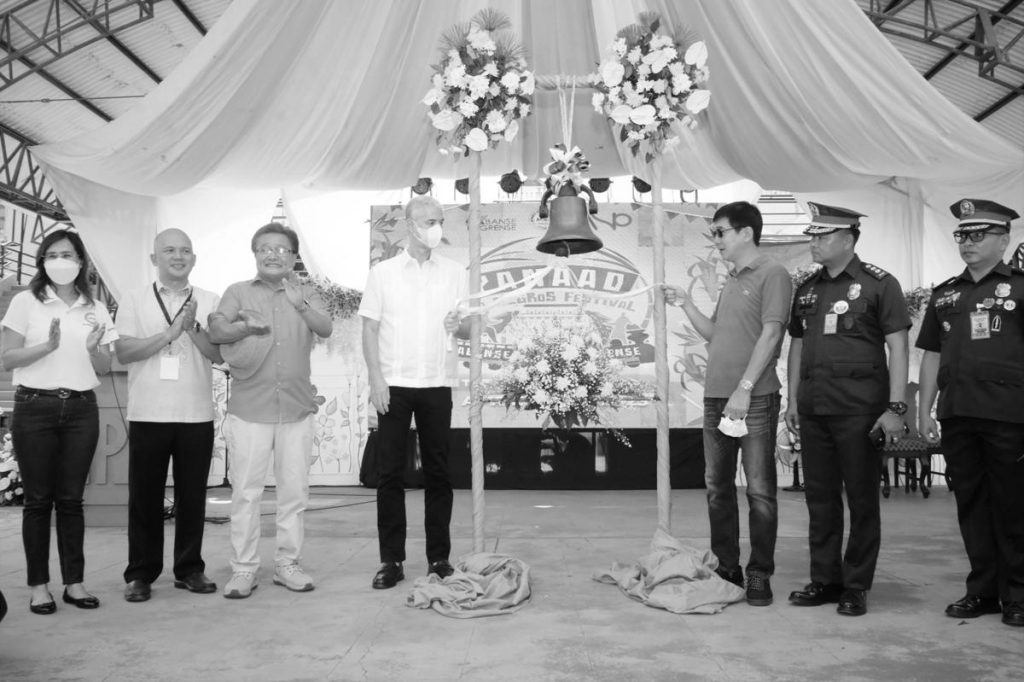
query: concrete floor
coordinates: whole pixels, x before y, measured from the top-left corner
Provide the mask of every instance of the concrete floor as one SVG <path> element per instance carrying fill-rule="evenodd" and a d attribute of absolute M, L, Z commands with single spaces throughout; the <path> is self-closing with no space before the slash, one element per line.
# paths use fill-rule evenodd
<path fill-rule="evenodd" d="M 807 581 L 806 510 L 801 493 L 780 492 L 780 523 L 774 605 L 760 608 L 737 603 L 716 616 L 681 616 L 642 606 L 590 577 L 616 560 L 631 560 L 647 552 L 656 517 L 654 491 L 605 492 L 492 491 L 487 493 L 486 549 L 511 554 L 532 566 L 533 599 L 518 614 L 461 621 L 404 606 L 413 578 L 424 573 L 422 525 L 412 522 L 405 582 L 388 592 L 369 589 L 377 564 L 373 492 L 358 488 L 314 489 L 313 510 L 308 513 L 304 563 L 318 583 L 314 592 L 295 594 L 272 584 L 264 568 L 259 589 L 248 600 L 225 600 L 221 595 L 194 595 L 174 588 L 167 573 L 155 583 L 152 601 L 129 605 L 120 597 L 127 548 L 125 528 L 88 528 L 86 585 L 104 602 L 98 611 L 79 611 L 58 601 L 57 615 L 30 615 L 20 540 L 20 509 L 0 508 L 0 580 L 12 609 L 0 627 L 0 680 L 389 680 L 617 680 L 1021 680 L 1024 676 L 1024 629 L 1003 626 L 996 615 L 963 622 L 943 616 L 944 605 L 962 595 L 966 567 L 951 493 L 937 486 L 929 500 L 897 489 L 883 505 L 883 546 L 866 617 L 839 617 L 831 606 L 800 608 L 786 604 L 787 593 Z M 698 548 L 709 546 L 703 490 L 673 492 L 673 534 Z M 228 579 L 228 525 L 209 523 L 206 536 L 207 573 L 221 585 Z M 456 491 L 453 556 L 472 550 L 471 498 L 468 491 Z M 263 565 L 272 565 L 272 516 L 263 522 Z M 226 491 L 213 490 L 208 511 L 214 517 L 227 514 Z M 409 508 L 418 520 L 422 506 L 422 491 L 409 493 Z"/>

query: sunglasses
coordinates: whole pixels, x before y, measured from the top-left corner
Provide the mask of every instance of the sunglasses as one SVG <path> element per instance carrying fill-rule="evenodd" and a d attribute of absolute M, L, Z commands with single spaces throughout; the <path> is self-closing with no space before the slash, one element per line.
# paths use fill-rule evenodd
<path fill-rule="evenodd" d="M 982 241 L 990 234 L 1007 234 L 1002 230 L 994 232 L 990 229 L 981 230 L 966 232 L 968 231 L 958 230 L 953 232 L 953 238 L 957 244 L 962 244 L 969 240 L 971 243 L 978 243 Z"/>
<path fill-rule="evenodd" d="M 743 228 L 726 227 L 728 228 L 714 228 L 709 232 L 709 236 L 713 239 L 721 239 L 724 235 L 727 230 L 738 230 Z"/>

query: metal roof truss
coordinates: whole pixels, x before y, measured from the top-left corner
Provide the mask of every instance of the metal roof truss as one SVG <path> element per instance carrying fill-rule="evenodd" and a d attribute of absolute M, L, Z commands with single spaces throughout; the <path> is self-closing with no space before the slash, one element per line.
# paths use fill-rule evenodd
<path fill-rule="evenodd" d="M 42 169 L 30 154 L 29 147 L 35 144 L 23 136 L 0 125 L 0 197 L 16 205 L 44 216 L 56 221 L 67 221 L 68 217 Z"/>

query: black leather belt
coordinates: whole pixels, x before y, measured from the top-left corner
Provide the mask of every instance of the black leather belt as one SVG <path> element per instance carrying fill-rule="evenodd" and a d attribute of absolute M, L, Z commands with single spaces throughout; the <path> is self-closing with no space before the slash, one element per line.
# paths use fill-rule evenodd
<path fill-rule="evenodd" d="M 33 395 L 51 397 L 56 397 L 62 399 L 77 398 L 84 397 L 93 393 L 93 391 L 78 391 L 64 388 L 52 389 L 37 389 L 23 386 L 19 386 L 16 392 L 25 395 Z"/>

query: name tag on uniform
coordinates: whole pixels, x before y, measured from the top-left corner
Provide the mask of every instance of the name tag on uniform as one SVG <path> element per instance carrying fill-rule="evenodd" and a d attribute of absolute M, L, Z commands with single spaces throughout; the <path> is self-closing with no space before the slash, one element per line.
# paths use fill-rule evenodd
<path fill-rule="evenodd" d="M 990 313 L 986 310 L 972 312 L 970 315 L 971 325 L 971 340 L 988 339 L 991 337 L 990 319 Z"/>
<path fill-rule="evenodd" d="M 828 335 L 837 334 L 838 315 L 835 313 L 827 313 L 824 317 L 824 327 L 823 334 Z"/>
<path fill-rule="evenodd" d="M 161 354 L 160 359 L 160 371 L 159 378 L 162 380 L 171 380 L 175 381 L 179 379 L 180 361 L 180 357 L 176 355 L 171 355 Z"/>

